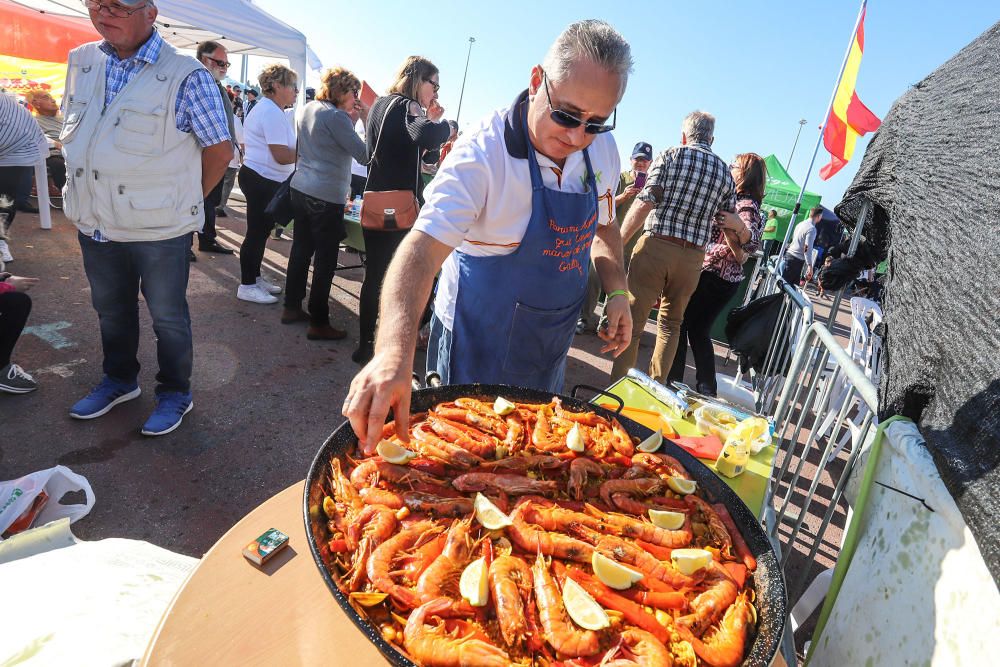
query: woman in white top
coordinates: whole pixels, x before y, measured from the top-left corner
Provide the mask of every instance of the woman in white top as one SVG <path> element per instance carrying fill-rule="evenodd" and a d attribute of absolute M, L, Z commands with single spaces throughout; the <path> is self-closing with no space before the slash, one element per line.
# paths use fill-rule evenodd
<path fill-rule="evenodd" d="M 293 104 L 298 93 L 296 73 L 281 64 L 272 64 L 263 70 L 258 78 L 263 94 L 251 115 L 247 114 L 244 130 L 246 153 L 238 177 L 241 190 L 245 196 L 247 208 L 247 231 L 240 251 L 241 283 L 237 295 L 239 299 L 256 303 L 275 303 L 279 300 L 273 295 L 281 292 L 281 288 L 260 277 L 260 269 L 268 236 L 274 226 L 274 220 L 264 211 L 281 184 L 294 172 L 296 157 L 295 131 L 282 110 Z"/>

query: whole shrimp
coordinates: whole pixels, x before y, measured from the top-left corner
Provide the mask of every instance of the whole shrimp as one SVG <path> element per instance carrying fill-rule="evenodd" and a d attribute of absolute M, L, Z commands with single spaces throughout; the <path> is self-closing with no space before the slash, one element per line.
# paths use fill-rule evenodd
<path fill-rule="evenodd" d="M 601 667 L 672 667 L 674 663 L 673 655 L 667 647 L 662 642 L 649 632 L 636 628 L 629 628 L 621 632 L 619 643 L 607 653 L 601 663 Z M 631 654 L 632 658 L 614 658 L 623 648 Z"/>
<path fill-rule="evenodd" d="M 603 468 L 595 461 L 586 457 L 579 457 L 571 460 L 567 488 L 569 495 L 576 500 L 583 500 L 585 487 L 589 478 L 598 478 L 602 479 L 606 476 Z"/>
<path fill-rule="evenodd" d="M 539 553 L 532 569 L 535 597 L 545 640 L 561 655 L 569 657 L 585 657 L 594 655 L 600 651 L 599 636 L 595 631 L 579 629 L 570 619 L 563 603 L 562 595 L 555 583 L 543 556 Z"/>
<path fill-rule="evenodd" d="M 690 518 L 686 517 L 683 527 L 677 530 L 669 530 L 657 527 L 650 522 L 636 517 L 621 514 L 601 512 L 592 506 L 588 506 L 586 511 L 592 516 L 600 519 L 606 524 L 614 529 L 615 534 L 631 539 L 637 539 L 668 548 L 680 548 L 688 546 L 692 540 L 693 534 L 691 528 Z"/>
<path fill-rule="evenodd" d="M 506 531 L 513 543 L 528 553 L 540 553 L 565 560 L 589 563 L 594 550 L 592 546 L 583 541 L 561 533 L 545 531 L 529 522 L 525 515 L 530 512 L 530 503 L 525 503 L 516 508 L 511 516 L 512 524 Z"/>
<path fill-rule="evenodd" d="M 537 494 L 544 495 L 553 494 L 558 491 L 558 484 L 554 481 L 537 480 L 518 475 L 489 473 L 483 472 L 471 472 L 455 477 L 452 481 L 452 486 L 457 490 L 464 493 L 490 491 L 496 493 L 503 492 L 509 495 L 518 495 Z"/>
<path fill-rule="evenodd" d="M 400 553 L 411 549 L 423 540 L 438 534 L 442 529 L 434 521 L 419 521 L 402 530 L 375 548 L 367 562 L 367 578 L 375 588 L 387 594 L 403 607 L 414 608 L 421 604 L 421 596 L 414 590 L 396 583 L 391 576 L 393 562 Z"/>
<path fill-rule="evenodd" d="M 458 578 L 463 568 L 468 564 L 473 547 L 473 541 L 471 537 L 471 518 L 454 521 L 448 532 L 445 546 L 442 552 L 421 575 L 417 583 L 417 590 L 424 600 L 451 595 L 457 591 Z"/>
<path fill-rule="evenodd" d="M 561 468 L 566 462 L 562 459 L 549 455 L 525 455 L 521 456 L 511 456 L 495 461 L 481 463 L 478 470 L 490 472 L 524 473 L 530 470 L 544 470 L 549 471 Z"/>
<path fill-rule="evenodd" d="M 395 510 L 401 509 L 404 505 L 403 499 L 400 494 L 375 487 L 365 487 L 359 490 L 359 494 L 365 504 L 372 505 L 383 505 Z"/>
<path fill-rule="evenodd" d="M 375 486 L 383 479 L 401 485 L 420 483 L 435 486 L 443 486 L 447 484 L 444 480 L 429 474 L 406 466 L 391 464 L 379 458 L 371 458 L 363 461 L 352 471 L 350 479 L 353 485 L 358 489 L 368 486 Z"/>
<path fill-rule="evenodd" d="M 600 487 L 600 496 L 605 503 L 609 505 L 613 504 L 613 497 L 619 494 L 630 496 L 648 496 L 653 495 L 663 490 L 664 484 L 663 479 L 642 478 L 629 480 L 615 479 L 604 481 Z"/>
<path fill-rule="evenodd" d="M 383 505 L 371 504 L 364 506 L 354 519 L 345 534 L 348 546 L 352 549 L 356 549 L 362 538 L 370 539 L 375 547 L 391 536 L 396 527 L 397 523 L 395 512 L 390 508 Z"/>
<path fill-rule="evenodd" d="M 495 558 L 490 566 L 488 578 L 498 623 L 507 646 L 514 646 L 522 643 L 527 632 L 526 605 L 532 590 L 532 575 L 530 567 L 518 556 L 506 555 Z"/>
<path fill-rule="evenodd" d="M 677 619 L 677 624 L 686 627 L 699 636 L 722 616 L 724 612 L 737 598 L 739 592 L 736 583 L 723 566 L 717 562 L 713 561 L 706 574 L 704 582 L 707 586 L 706 590 L 689 602 L 692 613 Z"/>
<path fill-rule="evenodd" d="M 744 658 L 746 641 L 749 629 L 753 622 L 754 611 L 745 593 L 741 593 L 726 611 L 716 631 L 700 639 L 696 638 L 682 623 L 675 626 L 681 639 L 690 643 L 698 657 L 711 667 L 736 667 L 741 664 Z"/>
<path fill-rule="evenodd" d="M 724 554 L 732 554 L 732 539 L 724 523 L 711 505 L 694 494 L 685 496 L 684 501 L 692 510 L 692 520 L 705 525 L 710 544 L 720 549 Z"/>
<path fill-rule="evenodd" d="M 455 444 L 481 458 L 492 458 L 495 454 L 496 447 L 498 442 L 494 436 L 486 434 L 468 425 L 447 419 L 433 412 L 428 418 L 427 422 L 433 430 L 436 433 L 446 440 Z"/>
<path fill-rule="evenodd" d="M 511 661 L 507 654 L 497 646 L 476 638 L 468 637 L 455 637 L 448 634 L 443 623 L 432 625 L 427 624 L 428 617 L 445 613 L 451 607 L 451 600 L 443 597 L 424 603 L 411 612 L 403 631 L 404 646 L 411 657 L 418 663 L 427 667 L 506 667 Z"/>
<path fill-rule="evenodd" d="M 702 580 L 703 575 L 687 576 L 678 571 L 670 562 L 661 561 L 633 543 L 613 535 L 605 534 L 580 524 L 576 524 L 571 527 L 571 531 L 593 545 L 597 551 L 623 564 L 632 566 L 646 574 L 667 584 L 675 589 L 692 588 Z"/>
<path fill-rule="evenodd" d="M 421 422 L 412 429 L 413 437 L 422 454 L 428 455 L 424 448 L 438 451 L 436 458 L 453 467 L 469 469 L 483 463 L 483 459 L 454 443 L 447 440 L 436 433 L 427 422 Z"/>
<path fill-rule="evenodd" d="M 465 497 L 448 497 L 414 491 L 401 493 L 401 500 L 412 512 L 429 514 L 436 517 L 448 517 L 457 518 L 467 516 L 474 510 L 473 500 Z"/>

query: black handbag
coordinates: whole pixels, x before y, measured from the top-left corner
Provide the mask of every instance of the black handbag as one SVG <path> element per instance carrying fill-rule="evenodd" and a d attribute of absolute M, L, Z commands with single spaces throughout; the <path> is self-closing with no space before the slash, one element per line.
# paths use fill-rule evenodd
<path fill-rule="evenodd" d="M 276 225 L 284 227 L 290 224 L 294 217 L 291 196 L 291 181 L 294 176 L 294 173 L 279 185 L 279 187 L 265 209 L 265 213 L 270 216 Z"/>

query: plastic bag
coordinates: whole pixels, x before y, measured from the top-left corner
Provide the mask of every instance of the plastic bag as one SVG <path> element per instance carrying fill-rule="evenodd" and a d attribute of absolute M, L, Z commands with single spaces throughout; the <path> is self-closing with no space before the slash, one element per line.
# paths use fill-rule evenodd
<path fill-rule="evenodd" d="M 724 442 L 728 439 L 732 431 L 739 423 L 740 419 L 730 410 L 717 406 L 706 404 L 696 409 L 693 414 L 698 429 L 704 434 L 717 436 Z"/>
<path fill-rule="evenodd" d="M 772 442 L 773 428 L 767 420 L 761 417 L 751 417 L 742 421 L 731 431 L 726 443 L 738 441 L 745 442 L 751 455 L 755 455 Z"/>
<path fill-rule="evenodd" d="M 57 466 L 53 468 L 32 473 L 16 480 L 0 482 L 0 536 L 4 533 L 35 505 L 37 499 L 43 494 L 48 495 L 48 500 L 28 525 L 22 525 L 23 521 L 18 523 L 19 529 L 24 530 L 32 524 L 39 526 L 61 518 L 69 518 L 71 523 L 87 515 L 94 506 L 95 498 L 91 485 L 86 478 L 63 466 Z M 87 500 L 81 504 L 64 505 L 59 502 L 67 492 L 84 491 Z"/>

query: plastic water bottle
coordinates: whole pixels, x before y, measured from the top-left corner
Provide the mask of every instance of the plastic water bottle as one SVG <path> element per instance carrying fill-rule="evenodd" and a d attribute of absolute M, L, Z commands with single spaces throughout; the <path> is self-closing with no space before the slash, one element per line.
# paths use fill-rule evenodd
<path fill-rule="evenodd" d="M 362 199 L 361 196 L 356 196 L 352 202 L 351 207 L 351 215 L 354 217 L 360 217 Z"/>

